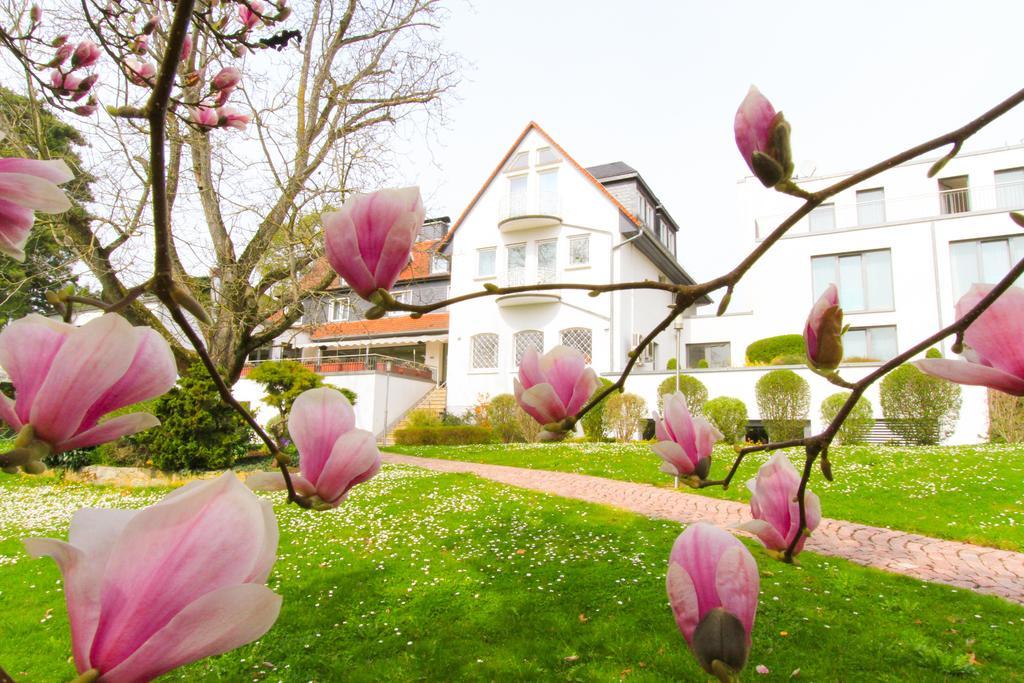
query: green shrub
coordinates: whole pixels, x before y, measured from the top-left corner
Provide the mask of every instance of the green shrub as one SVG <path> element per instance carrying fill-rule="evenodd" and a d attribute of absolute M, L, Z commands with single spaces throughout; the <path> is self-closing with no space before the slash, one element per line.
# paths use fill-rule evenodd
<path fill-rule="evenodd" d="M 496 440 L 491 429 L 484 427 L 472 425 L 462 425 L 464 426 L 408 427 L 395 431 L 395 438 L 397 445 L 460 445 L 494 443 Z"/>
<path fill-rule="evenodd" d="M 420 408 L 412 410 L 407 414 L 405 419 L 408 427 L 418 428 L 427 427 L 437 427 L 442 426 L 442 421 L 440 416 L 432 411 Z"/>
<path fill-rule="evenodd" d="M 743 401 L 734 397 L 721 396 L 706 402 L 704 406 L 704 413 L 708 419 L 723 435 L 725 442 L 732 444 L 742 443 L 745 439 L 748 416 L 747 407 Z"/>
<path fill-rule="evenodd" d="M 678 366 L 678 362 L 676 358 L 670 358 L 667 362 L 666 369 L 671 370 L 675 370 Z"/>
<path fill-rule="evenodd" d="M 51 453 L 45 457 L 43 461 L 46 466 L 51 469 L 79 470 L 86 466 L 94 464 L 98 461 L 97 456 L 97 448 L 85 448 L 55 453 Z"/>
<path fill-rule="evenodd" d="M 988 395 L 989 428 L 988 433 L 989 440 L 994 443 L 1024 443 L 1024 397 L 1018 397 L 990 389 Z"/>
<path fill-rule="evenodd" d="M 771 360 L 770 365 L 802 365 L 806 364 L 806 354 L 802 353 L 798 354 L 784 354 L 777 356 Z"/>
<path fill-rule="evenodd" d="M 608 399 L 605 409 L 605 420 L 610 430 L 615 433 L 617 440 L 626 441 L 630 440 L 640 427 L 641 420 L 645 418 L 647 411 L 646 401 L 640 396 L 630 393 L 613 393 Z"/>
<path fill-rule="evenodd" d="M 601 441 L 605 438 L 607 427 L 604 417 L 604 413 L 607 402 L 611 396 L 609 395 L 596 405 L 581 418 L 580 422 L 585 436 L 592 441 Z M 609 380 L 600 376 L 600 385 L 595 391 L 592 397 L 614 383 Z"/>
<path fill-rule="evenodd" d="M 862 396 L 857 401 L 847 417 L 836 433 L 836 442 L 845 445 L 864 443 L 866 437 L 874 425 L 873 408 L 869 400 Z M 852 392 L 838 392 L 826 398 L 822 403 L 820 408 L 822 421 L 827 425 L 834 419 Z"/>
<path fill-rule="evenodd" d="M 802 364 L 806 351 L 803 335 L 798 334 L 786 334 L 760 339 L 750 344 L 746 350 L 746 361 L 748 365 L 763 365 L 770 364 L 775 359 L 781 356 L 799 356 Z"/>
<path fill-rule="evenodd" d="M 795 372 L 791 370 L 775 370 L 765 374 L 756 384 L 755 391 L 761 419 L 771 441 L 784 441 L 803 437 L 804 425 L 809 409 L 810 391 L 808 383 Z"/>
<path fill-rule="evenodd" d="M 698 379 L 689 375 L 679 374 L 679 391 L 683 393 L 690 412 L 695 415 L 702 414 L 708 395 L 707 387 Z M 658 387 L 657 403 L 659 412 L 663 412 L 663 395 L 676 392 L 676 379 L 674 375 L 666 379 Z"/>
<path fill-rule="evenodd" d="M 943 357 L 941 352 L 937 348 L 933 347 L 927 350 L 925 357 L 930 359 L 941 358 Z"/>
<path fill-rule="evenodd" d="M 351 390 L 324 383 L 324 378 L 301 363 L 289 360 L 263 362 L 255 366 L 247 377 L 263 386 L 266 392 L 262 399 L 264 403 L 274 408 L 286 419 L 294 402 L 300 394 L 308 390 L 325 386 L 338 390 L 347 398 L 350 404 L 355 405 L 357 397 Z"/>
<path fill-rule="evenodd" d="M 705 369 L 709 368 L 709 364 L 706 358 L 701 358 L 697 363 L 696 367 L 700 369 Z"/>
<path fill-rule="evenodd" d="M 518 442 L 524 441 L 520 425 L 519 416 L 520 408 L 514 396 L 510 394 L 499 394 L 491 399 L 486 408 L 486 415 L 495 436 L 503 443 Z"/>
<path fill-rule="evenodd" d="M 889 428 L 907 442 L 922 445 L 934 445 L 950 435 L 954 429 L 961 405 L 961 392 L 959 386 L 951 382 L 925 374 L 912 365 L 904 364 L 889 373 L 880 383 L 880 396 L 883 412 Z"/>
<path fill-rule="evenodd" d="M 134 436 L 130 440 L 142 449 L 155 466 L 166 471 L 220 469 L 229 467 L 249 450 L 252 433 L 248 425 L 238 413 L 222 400 L 213 381 L 201 363 L 195 363 L 179 378 L 177 386 L 156 401 L 153 412 L 162 423 L 158 426 Z"/>

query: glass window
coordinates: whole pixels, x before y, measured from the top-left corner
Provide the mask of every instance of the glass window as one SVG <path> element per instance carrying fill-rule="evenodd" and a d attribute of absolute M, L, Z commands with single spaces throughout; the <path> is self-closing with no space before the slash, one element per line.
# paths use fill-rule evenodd
<path fill-rule="evenodd" d="M 886 361 L 897 355 L 896 326 L 880 326 L 878 327 L 850 328 L 843 336 L 844 361 Z"/>
<path fill-rule="evenodd" d="M 637 191 L 637 217 L 643 225 L 653 231 L 657 230 L 656 229 L 654 209 L 645 196 Z"/>
<path fill-rule="evenodd" d="M 825 203 L 814 208 L 809 215 L 809 228 L 811 232 L 827 231 L 835 229 L 835 208 L 833 203 Z"/>
<path fill-rule="evenodd" d="M 482 277 L 492 277 L 495 275 L 496 253 L 496 248 L 492 247 L 478 250 L 478 265 L 477 276 Z"/>
<path fill-rule="evenodd" d="M 543 172 L 538 174 L 539 184 L 539 213 L 549 215 L 557 215 L 559 211 L 558 178 L 558 174 L 557 170 Z"/>
<path fill-rule="evenodd" d="M 508 286 L 520 286 L 526 284 L 525 272 L 526 260 L 526 244 L 516 244 L 507 247 L 507 276 Z"/>
<path fill-rule="evenodd" d="M 590 253 L 589 246 L 589 235 L 582 235 L 569 238 L 570 264 L 576 266 L 589 264 L 589 257 Z"/>
<path fill-rule="evenodd" d="M 537 249 L 537 268 L 538 266 L 537 279 L 537 283 L 547 283 L 554 282 L 557 272 L 557 242 L 553 240 L 538 242 Z"/>
<path fill-rule="evenodd" d="M 954 296 L 958 298 L 965 294 L 974 283 L 995 284 L 1006 274 L 1011 267 L 1024 257 L 1024 235 L 986 240 L 980 240 L 950 243 L 950 254 Z M 1016 284 L 1024 284 L 1024 276 Z"/>
<path fill-rule="evenodd" d="M 592 359 L 592 333 L 590 329 L 586 328 L 569 328 L 560 332 L 561 344 L 570 348 L 576 349 L 582 353 L 586 362 L 590 363 Z"/>
<path fill-rule="evenodd" d="M 330 305 L 329 314 L 329 320 L 332 322 L 341 322 L 348 321 L 350 317 L 350 300 L 346 297 L 333 300 Z"/>
<path fill-rule="evenodd" d="M 265 345 L 250 352 L 248 356 L 248 361 L 253 362 L 268 360 L 272 359 L 272 352 L 273 350 L 271 345 Z"/>
<path fill-rule="evenodd" d="M 856 191 L 858 225 L 872 225 L 884 223 L 886 221 L 884 191 L 881 187 L 874 189 Z"/>
<path fill-rule="evenodd" d="M 411 290 L 404 290 L 402 291 L 392 292 L 392 296 L 397 302 L 405 304 L 410 303 L 411 299 Z M 409 311 L 397 310 L 392 311 L 388 311 L 386 315 L 393 317 L 398 316 L 409 315 Z"/>
<path fill-rule="evenodd" d="M 871 310 L 891 310 L 894 306 L 890 250 L 877 250 L 863 253 L 812 257 L 813 299 L 817 299 L 832 282 L 838 286 L 841 307 L 847 312 Z"/>
<path fill-rule="evenodd" d="M 539 330 L 525 330 L 514 334 L 514 351 L 515 355 L 514 360 L 515 367 L 519 366 L 523 356 L 528 348 L 533 348 L 539 353 L 543 353 L 543 332 Z"/>
<path fill-rule="evenodd" d="M 447 224 L 440 221 L 432 221 L 424 224 L 417 235 L 417 241 L 428 241 L 441 239 L 446 233 Z"/>
<path fill-rule="evenodd" d="M 445 273 L 449 272 L 450 265 L 447 257 L 439 253 L 435 253 L 431 255 L 430 272 L 433 273 Z"/>
<path fill-rule="evenodd" d="M 537 165 L 546 165 L 561 162 L 561 157 L 550 147 L 544 147 L 537 150 Z"/>
<path fill-rule="evenodd" d="M 731 367 L 731 347 L 729 342 L 716 343 L 686 344 L 686 368 L 698 368 L 707 367 L 714 368 Z"/>
<path fill-rule="evenodd" d="M 505 171 L 519 171 L 529 168 L 529 151 L 523 151 L 514 155 L 506 167 Z"/>
<path fill-rule="evenodd" d="M 471 337 L 471 367 L 474 369 L 495 369 L 498 365 L 498 335 L 491 333 L 483 333 Z"/>
<path fill-rule="evenodd" d="M 968 176 L 956 176 L 937 180 L 940 197 L 940 210 L 942 215 L 959 213 L 971 211 L 968 186 Z"/>
<path fill-rule="evenodd" d="M 1015 209 L 1024 207 L 1024 168 L 1016 168 L 995 171 L 996 195 L 997 207 L 1004 209 Z"/>
<path fill-rule="evenodd" d="M 509 216 L 520 216 L 528 213 L 528 201 L 527 197 L 528 177 L 524 175 L 509 178 Z"/>

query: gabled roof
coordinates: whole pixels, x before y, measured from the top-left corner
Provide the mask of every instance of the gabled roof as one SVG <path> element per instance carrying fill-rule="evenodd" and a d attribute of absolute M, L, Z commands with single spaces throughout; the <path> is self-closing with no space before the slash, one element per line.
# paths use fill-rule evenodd
<path fill-rule="evenodd" d="M 583 167 L 542 128 L 536 122 L 530 121 L 502 158 L 441 241 L 439 249 L 445 248 L 463 222 L 475 206 L 482 195 L 502 169 L 530 131 L 534 130 L 540 135 L 568 162 L 574 167 L 600 191 L 608 200 L 612 202 L 627 219 L 639 228 L 641 224 L 639 220 L 606 189 L 587 169 Z"/>
<path fill-rule="evenodd" d="M 622 176 L 627 176 L 640 175 L 635 169 L 621 161 L 618 161 L 586 168 L 586 170 L 598 180 L 602 180 Z"/>
<path fill-rule="evenodd" d="M 314 340 L 361 337 L 393 336 L 428 331 L 442 332 L 448 330 L 449 314 L 445 312 L 426 314 L 416 320 L 407 315 L 368 320 L 329 323 L 318 327 L 312 331 L 310 337 Z"/>

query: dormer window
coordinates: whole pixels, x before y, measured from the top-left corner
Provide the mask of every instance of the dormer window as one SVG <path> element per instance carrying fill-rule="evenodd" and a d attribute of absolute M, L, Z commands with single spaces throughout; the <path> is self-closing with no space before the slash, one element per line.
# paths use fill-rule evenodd
<path fill-rule="evenodd" d="M 558 163 L 563 159 L 550 147 L 542 147 L 537 152 L 537 165 L 540 166 Z"/>
<path fill-rule="evenodd" d="M 509 162 L 505 169 L 506 172 L 527 170 L 529 167 L 529 152 L 527 151 L 516 153 Z"/>
<path fill-rule="evenodd" d="M 449 262 L 446 256 L 440 253 L 434 253 L 431 255 L 430 268 L 430 273 L 433 274 L 449 272 Z"/>

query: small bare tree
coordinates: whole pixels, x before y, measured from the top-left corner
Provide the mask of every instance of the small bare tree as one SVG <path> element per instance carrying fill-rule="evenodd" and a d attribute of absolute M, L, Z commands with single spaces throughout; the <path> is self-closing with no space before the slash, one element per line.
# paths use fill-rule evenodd
<path fill-rule="evenodd" d="M 641 420 L 647 416 L 647 405 L 645 400 L 636 394 L 628 393 L 614 393 L 608 398 L 604 412 L 606 423 L 619 441 L 628 441 L 634 438 L 638 430 Z"/>

